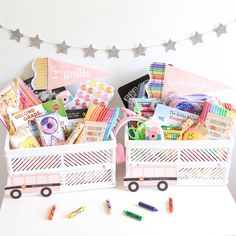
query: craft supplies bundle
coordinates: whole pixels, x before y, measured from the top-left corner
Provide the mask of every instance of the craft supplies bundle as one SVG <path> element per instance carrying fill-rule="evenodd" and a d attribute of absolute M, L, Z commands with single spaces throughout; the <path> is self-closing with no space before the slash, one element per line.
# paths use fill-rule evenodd
<path fill-rule="evenodd" d="M 130 191 L 135 192 L 141 187 L 149 187 L 156 188 L 160 191 L 166 191 L 170 185 L 227 185 L 230 166 L 233 151 L 234 143 L 231 133 L 236 114 L 236 111 L 232 104 L 222 102 L 214 95 L 222 89 L 224 90 L 227 86 L 191 73 L 167 64 L 155 62 L 151 64 L 147 75 L 133 81 L 119 88 L 118 91 L 125 106 L 122 110 L 124 115 L 114 130 L 114 134 L 117 134 L 120 128 L 125 124 L 125 132 L 124 136 L 126 153 L 125 162 L 125 169 L 124 184 Z"/>
<path fill-rule="evenodd" d="M 145 76 L 119 88 L 120 95 L 124 94 L 123 89 L 129 87 L 131 91 L 136 90 L 130 86 L 137 88 L 136 94 L 130 93 L 127 101 L 127 95 L 121 97 L 127 108 L 136 113 L 136 116 L 148 118 L 146 122 L 129 122 L 128 135 L 130 139 L 139 140 L 202 140 L 229 139 L 236 114 L 236 109 L 230 104 L 220 102 L 217 98 L 202 92 L 208 92 L 206 84 L 211 83 L 208 87 L 209 93 L 213 89 L 217 90 L 224 86 L 201 77 L 179 69 L 164 63 L 151 63 L 149 70 L 149 80 L 144 82 Z M 145 87 L 146 93 L 142 92 Z M 132 94 L 136 96 L 131 98 Z M 142 91 L 140 93 L 140 87 Z"/>
<path fill-rule="evenodd" d="M 109 139 L 119 114 L 119 108 L 112 109 L 107 107 L 114 94 L 114 87 L 94 79 L 91 80 L 87 79 L 82 81 L 77 84 L 77 90 L 74 95 L 64 87 L 55 84 L 55 77 L 48 77 L 53 73 L 57 73 L 51 69 L 57 66 L 57 70 L 62 70 L 65 65 L 61 62 L 46 58 L 38 58 L 33 61 L 33 68 L 35 72 L 35 76 L 24 81 L 19 78 L 14 79 L 7 87 L 0 92 L 1 95 L 0 102 L 1 107 L 0 112 L 0 120 L 9 133 L 11 148 L 31 148 L 43 146 L 49 146 L 100 141 L 105 141 Z M 64 71 L 67 81 L 68 86 L 68 77 L 71 76 L 68 71 Z M 51 84 L 44 84 L 51 81 Z M 48 90 L 48 86 L 53 89 Z"/>

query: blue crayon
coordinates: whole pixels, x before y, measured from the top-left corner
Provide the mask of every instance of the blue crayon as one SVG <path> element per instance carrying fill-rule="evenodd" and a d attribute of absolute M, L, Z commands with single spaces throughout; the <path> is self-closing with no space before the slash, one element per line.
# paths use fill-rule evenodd
<path fill-rule="evenodd" d="M 152 211 L 159 211 L 154 207 L 152 206 L 142 202 L 139 202 L 138 205 L 139 206 Z"/>

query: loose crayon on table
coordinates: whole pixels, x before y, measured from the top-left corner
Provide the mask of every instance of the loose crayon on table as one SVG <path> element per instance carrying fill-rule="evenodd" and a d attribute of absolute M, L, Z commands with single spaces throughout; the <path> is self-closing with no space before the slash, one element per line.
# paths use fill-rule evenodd
<path fill-rule="evenodd" d="M 142 207 L 151 211 L 158 211 L 155 207 L 145 203 L 141 202 L 140 203 L 139 201 L 138 206 Z"/>
<path fill-rule="evenodd" d="M 74 211 L 73 210 L 70 214 L 69 212 L 68 218 L 70 218 L 74 217 L 78 214 L 83 212 L 84 211 L 86 207 L 83 207 L 83 206 L 79 208 Z"/>
<path fill-rule="evenodd" d="M 111 214 L 112 210 L 110 201 L 109 200 L 105 200 L 105 205 L 108 213 Z"/>
<path fill-rule="evenodd" d="M 48 219 L 48 220 L 52 220 L 53 218 L 56 207 L 56 205 L 53 205 L 50 210 L 49 212 Z"/>
<path fill-rule="evenodd" d="M 174 209 L 173 208 L 173 200 L 174 199 L 170 198 L 168 200 L 168 209 L 169 213 L 172 213 Z"/>
<path fill-rule="evenodd" d="M 135 219 L 141 221 L 143 217 L 135 213 L 128 211 L 123 211 L 123 212 L 125 215 Z"/>

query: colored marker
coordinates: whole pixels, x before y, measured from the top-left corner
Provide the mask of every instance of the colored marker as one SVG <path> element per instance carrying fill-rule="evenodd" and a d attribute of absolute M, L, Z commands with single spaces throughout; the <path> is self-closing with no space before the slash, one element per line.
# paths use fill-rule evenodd
<path fill-rule="evenodd" d="M 49 212 L 48 219 L 48 220 L 52 220 L 53 218 L 56 207 L 56 205 L 53 205 L 50 210 Z"/>
<path fill-rule="evenodd" d="M 135 213 L 128 211 L 123 211 L 123 212 L 125 215 L 135 219 L 141 221 L 143 217 Z"/>
<path fill-rule="evenodd" d="M 73 210 L 70 214 L 69 212 L 68 218 L 70 218 L 74 217 L 78 214 L 83 212 L 84 211 L 86 207 L 83 207 L 83 206 L 79 208 L 74 211 Z"/>
<path fill-rule="evenodd" d="M 169 213 L 172 213 L 173 211 L 173 200 L 174 199 L 170 198 L 168 200 L 168 209 Z"/>
<path fill-rule="evenodd" d="M 158 211 L 155 207 L 145 203 L 141 202 L 140 203 L 139 201 L 138 206 L 142 207 L 151 211 Z"/>
<path fill-rule="evenodd" d="M 111 214 L 112 210 L 110 201 L 109 200 L 105 200 L 105 205 L 108 213 Z"/>

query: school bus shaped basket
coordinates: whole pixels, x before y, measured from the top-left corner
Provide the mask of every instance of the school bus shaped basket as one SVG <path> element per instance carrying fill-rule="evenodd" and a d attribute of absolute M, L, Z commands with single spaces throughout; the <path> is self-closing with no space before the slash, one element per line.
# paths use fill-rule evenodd
<path fill-rule="evenodd" d="M 160 190 L 165 191 L 170 184 L 185 185 L 226 185 L 228 181 L 228 177 L 234 142 L 232 138 L 224 140 L 198 140 L 194 141 L 182 140 L 161 140 L 157 141 L 141 140 L 130 140 L 127 133 L 127 126 L 126 128 L 125 136 L 126 158 L 126 174 L 124 178 L 124 185 L 128 187 L 130 191 L 137 191 L 140 186 L 155 186 Z"/>
<path fill-rule="evenodd" d="M 111 187 L 114 187 L 116 183 L 116 139 L 112 133 L 108 141 L 77 144 L 43 147 L 28 149 L 11 149 L 9 145 L 9 136 L 6 137 L 5 148 L 5 156 L 7 160 L 8 171 L 9 177 L 22 175 L 23 176 L 30 175 L 49 174 L 53 174 L 55 173 L 60 175 L 60 191 L 62 192 Z"/>

